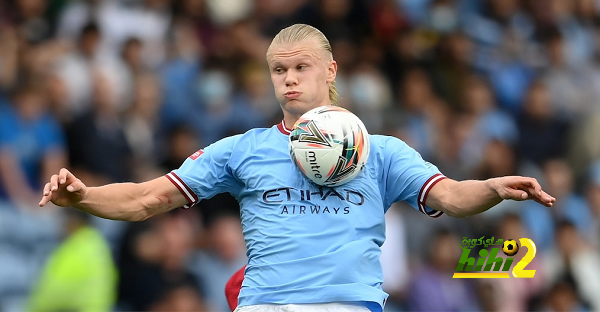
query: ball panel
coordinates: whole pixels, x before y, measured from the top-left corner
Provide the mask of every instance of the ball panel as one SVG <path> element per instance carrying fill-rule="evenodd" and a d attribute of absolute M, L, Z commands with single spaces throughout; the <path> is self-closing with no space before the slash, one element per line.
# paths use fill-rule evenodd
<path fill-rule="evenodd" d="M 321 126 L 319 127 L 314 120 L 308 120 L 308 121 L 301 123 L 292 132 L 290 136 L 290 140 L 303 143 L 310 144 L 314 147 L 322 146 L 331 147 L 331 139 L 329 138 L 327 133 L 322 130 L 325 127 Z"/>
<path fill-rule="evenodd" d="M 357 165 L 347 161 L 347 159 L 342 156 L 340 156 L 335 164 L 328 173 L 327 178 L 325 182 L 328 185 L 335 185 L 345 180 L 350 180 L 354 178 L 361 171 L 357 169 Z"/>

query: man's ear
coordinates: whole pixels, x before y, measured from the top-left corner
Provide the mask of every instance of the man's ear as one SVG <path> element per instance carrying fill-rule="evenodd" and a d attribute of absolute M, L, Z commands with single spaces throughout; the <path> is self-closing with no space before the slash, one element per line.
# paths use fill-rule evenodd
<path fill-rule="evenodd" d="M 336 61 L 335 60 L 331 60 L 329 63 L 328 70 L 327 79 L 327 83 L 331 83 L 335 81 L 337 73 L 337 70 L 338 66 Z"/>

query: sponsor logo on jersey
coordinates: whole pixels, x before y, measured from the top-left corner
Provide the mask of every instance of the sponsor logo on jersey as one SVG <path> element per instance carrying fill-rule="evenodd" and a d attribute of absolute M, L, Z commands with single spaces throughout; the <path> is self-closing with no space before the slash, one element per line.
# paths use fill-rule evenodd
<path fill-rule="evenodd" d="M 321 187 L 317 190 L 301 189 L 290 187 L 280 187 L 282 188 L 271 189 L 263 192 L 262 197 L 262 201 L 266 203 L 275 204 L 281 203 L 281 214 L 349 214 L 352 206 L 362 206 L 365 202 L 365 196 L 360 192 L 345 188 L 336 189 L 334 188 L 325 188 Z M 340 202 L 337 206 L 336 204 L 328 201 L 328 205 L 318 205 L 323 201 L 329 199 L 337 198 Z M 297 201 L 304 202 L 306 205 L 298 204 Z"/>
<path fill-rule="evenodd" d="M 364 195 L 359 192 L 345 188 L 340 190 L 337 190 L 333 188 L 325 188 L 321 187 L 316 191 L 312 191 L 309 189 L 304 190 L 291 187 L 284 187 L 280 188 L 264 191 L 262 197 L 264 203 L 280 203 L 294 201 L 298 201 L 325 200 L 331 197 L 336 197 L 340 200 L 357 206 L 363 205 L 365 201 Z"/>
<path fill-rule="evenodd" d="M 283 205 L 280 214 L 313 214 L 311 215 L 318 214 L 350 214 L 350 206 L 341 207 L 331 206 L 311 205 L 305 206 L 307 205 Z"/>

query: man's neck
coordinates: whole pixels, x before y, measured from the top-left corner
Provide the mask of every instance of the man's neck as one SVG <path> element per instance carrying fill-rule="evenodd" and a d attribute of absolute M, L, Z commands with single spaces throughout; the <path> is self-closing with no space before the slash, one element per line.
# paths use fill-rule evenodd
<path fill-rule="evenodd" d="M 284 115 L 283 122 L 284 120 L 284 125 L 287 129 L 291 130 L 297 121 L 305 112 L 303 113 L 299 113 L 295 114 L 288 111 L 289 112 L 284 111 Z M 330 105 L 332 105 L 328 103 L 322 105 L 316 106 L 313 108 L 325 106 Z"/>

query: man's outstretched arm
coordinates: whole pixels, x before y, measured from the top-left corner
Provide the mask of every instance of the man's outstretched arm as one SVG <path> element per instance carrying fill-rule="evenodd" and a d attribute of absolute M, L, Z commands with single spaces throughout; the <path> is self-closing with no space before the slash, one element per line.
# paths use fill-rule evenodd
<path fill-rule="evenodd" d="M 116 220 L 133 221 L 142 221 L 154 215 L 168 211 L 188 204 L 187 200 L 175 185 L 164 176 L 142 183 L 118 183 L 95 187 L 88 187 L 64 167 L 59 173 L 52 176 L 44 188 L 42 198 L 39 205 L 43 206 L 49 202 L 65 207 L 70 206 L 99 217 Z"/>
<path fill-rule="evenodd" d="M 426 205 L 433 209 L 442 211 L 452 217 L 464 217 L 477 214 L 487 210 L 506 199 L 510 199 L 519 201 L 531 199 L 547 207 L 551 207 L 555 201 L 555 198 L 544 192 L 536 179 L 527 177 L 515 176 L 494 178 L 482 181 L 474 180 L 457 181 L 450 179 L 445 179 L 434 185 L 430 191 L 427 198 Z"/>

